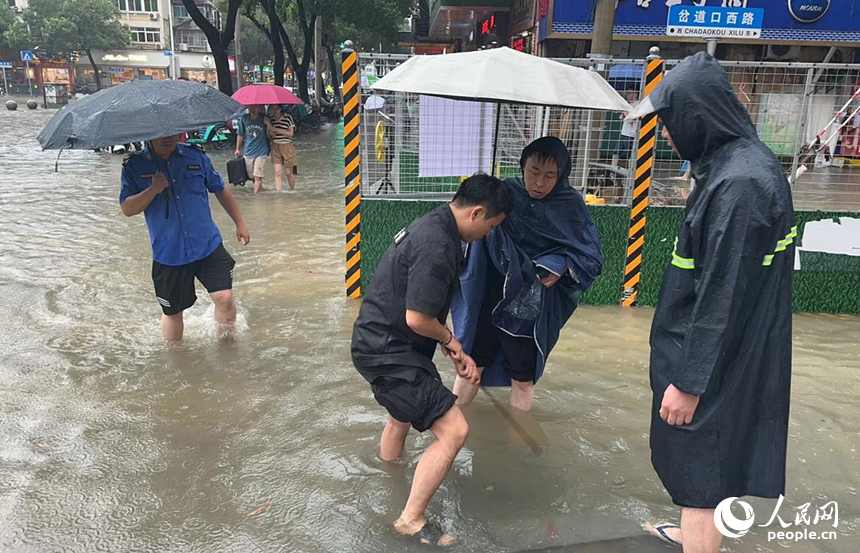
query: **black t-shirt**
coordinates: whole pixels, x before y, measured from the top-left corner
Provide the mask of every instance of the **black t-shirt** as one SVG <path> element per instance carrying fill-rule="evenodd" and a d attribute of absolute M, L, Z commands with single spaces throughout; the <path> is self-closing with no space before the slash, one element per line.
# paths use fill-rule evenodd
<path fill-rule="evenodd" d="M 381 259 L 364 299 L 353 331 L 352 348 L 353 362 L 360 373 L 369 381 L 383 374 L 411 379 L 419 368 L 439 379 L 438 371 L 432 361 L 437 342 L 417 334 L 407 326 L 405 316 L 407 309 L 420 312 L 435 317 L 444 325 L 447 318 L 453 293 L 459 284 L 459 277 L 463 264 L 463 256 L 457 224 L 450 207 L 446 204 L 414 222 L 398 234 Z"/>

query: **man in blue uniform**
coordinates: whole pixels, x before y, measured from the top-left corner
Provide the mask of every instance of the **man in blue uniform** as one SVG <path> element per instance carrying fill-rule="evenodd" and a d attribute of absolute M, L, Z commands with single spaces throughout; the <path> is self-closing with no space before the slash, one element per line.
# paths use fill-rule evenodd
<path fill-rule="evenodd" d="M 421 432 L 430 430 L 436 438 L 423 455 L 416 469 L 411 492 L 403 512 L 395 524 L 395 529 L 423 543 L 443 546 L 452 544 L 452 538 L 443 534 L 439 526 L 425 520 L 425 508 L 447 474 L 468 433 L 468 426 L 460 409 L 455 405 L 456 397 L 444 386 L 432 360 L 438 341 L 446 355 L 453 361 L 458 374 L 476 383 L 480 380 L 476 366 L 445 323 L 464 259 L 461 243 L 482 240 L 513 209 L 510 194 L 501 182 L 492 176 L 479 174 L 465 180 L 452 201 L 416 221 L 399 233 L 380 261 L 355 323 L 352 344 L 352 356 L 356 369 L 369 383 L 376 399 L 390 415 L 381 439 L 380 454 L 385 461 L 392 461 L 401 456 L 410 426 Z"/>
<path fill-rule="evenodd" d="M 152 273 L 156 297 L 163 310 L 162 331 L 165 341 L 180 341 L 183 334 L 182 312 L 196 302 L 195 278 L 200 281 L 210 294 L 215 305 L 215 319 L 219 326 L 219 338 L 231 338 L 236 315 L 232 286 L 234 261 L 223 245 L 221 235 L 212 218 L 208 194 L 213 193 L 236 225 L 236 236 L 242 245 L 249 243 L 250 235 L 233 196 L 213 167 L 210 159 L 197 147 L 178 144 L 179 134 L 151 141 L 142 152 L 130 156 L 123 164 L 120 198 L 122 213 L 128 217 L 144 213 L 149 232 L 153 256 Z"/>
<path fill-rule="evenodd" d="M 722 537 L 715 524 L 715 510 L 722 501 L 746 495 L 777 499 L 784 492 L 791 370 L 792 287 L 796 225 L 790 187 L 778 158 L 757 136 L 756 129 L 742 104 L 738 100 L 723 68 L 704 51 L 678 64 L 633 113 L 632 117 L 655 111 L 664 125 L 663 135 L 682 158 L 690 161 L 697 186 L 687 201 L 685 215 L 663 281 L 651 333 L 650 379 L 653 396 L 650 442 L 653 466 L 676 505 L 681 506 L 681 525 L 647 526 L 648 530 L 669 542 L 682 543 L 685 553 L 718 553 Z"/>

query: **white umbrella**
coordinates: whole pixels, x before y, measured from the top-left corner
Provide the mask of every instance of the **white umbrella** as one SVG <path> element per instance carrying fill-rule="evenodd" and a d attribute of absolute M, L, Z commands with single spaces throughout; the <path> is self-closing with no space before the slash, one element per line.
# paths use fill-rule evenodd
<path fill-rule="evenodd" d="M 467 100 L 630 112 L 633 108 L 598 73 L 502 47 L 495 49 L 453 54 L 412 57 L 372 85 L 370 89 L 421 94 Z"/>
<path fill-rule="evenodd" d="M 630 112 L 633 108 L 598 73 L 502 47 L 495 49 L 453 54 L 412 57 L 372 85 L 370 89 L 421 94 L 463 100 Z M 498 136 L 499 116 L 501 110 L 497 110 L 495 135 Z M 494 138 L 494 166 L 496 151 Z"/>

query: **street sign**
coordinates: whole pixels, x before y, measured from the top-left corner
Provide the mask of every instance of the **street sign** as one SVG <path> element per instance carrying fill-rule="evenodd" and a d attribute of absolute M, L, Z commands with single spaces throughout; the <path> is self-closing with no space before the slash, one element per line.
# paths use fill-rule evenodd
<path fill-rule="evenodd" d="M 21 61 L 24 62 L 31 62 L 34 60 L 34 56 L 32 51 L 22 51 L 20 52 L 21 56 Z"/>
<path fill-rule="evenodd" d="M 0 61 L 0 68 L 11 68 L 13 67 L 13 63 L 12 62 Z"/>
<path fill-rule="evenodd" d="M 764 15 L 764 8 L 729 8 L 688 5 L 675 5 L 670 7 L 669 11 L 666 35 L 693 38 L 721 38 L 725 39 L 740 38 L 760 38 Z"/>
<path fill-rule="evenodd" d="M 173 51 L 171 50 L 164 50 L 164 55 L 169 57 L 173 56 Z"/>

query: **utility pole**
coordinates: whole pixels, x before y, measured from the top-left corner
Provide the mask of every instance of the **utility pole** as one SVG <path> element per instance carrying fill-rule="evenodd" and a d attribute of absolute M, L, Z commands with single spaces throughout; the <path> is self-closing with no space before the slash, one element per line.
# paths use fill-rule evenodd
<path fill-rule="evenodd" d="M 240 89 L 244 84 L 244 66 L 241 47 L 241 27 L 240 23 L 241 19 L 241 13 L 237 13 L 235 21 L 235 38 L 234 36 L 235 44 L 235 70 L 237 82 L 236 90 Z"/>
<path fill-rule="evenodd" d="M 165 18 L 169 27 L 170 45 L 172 54 L 169 58 L 170 65 L 171 69 L 171 80 L 177 80 L 177 68 L 178 64 L 176 62 L 177 53 L 174 34 L 174 24 L 173 17 Z"/>
<path fill-rule="evenodd" d="M 594 19 L 594 29 L 591 50 L 592 57 L 598 56 L 607 57 L 611 54 L 611 50 L 613 34 L 616 4 L 616 0 L 597 0 Z"/>
<path fill-rule="evenodd" d="M 322 17 L 318 16 L 315 22 L 314 60 L 315 86 L 315 105 L 319 108 L 323 92 L 322 73 L 322 42 L 323 26 Z"/>

